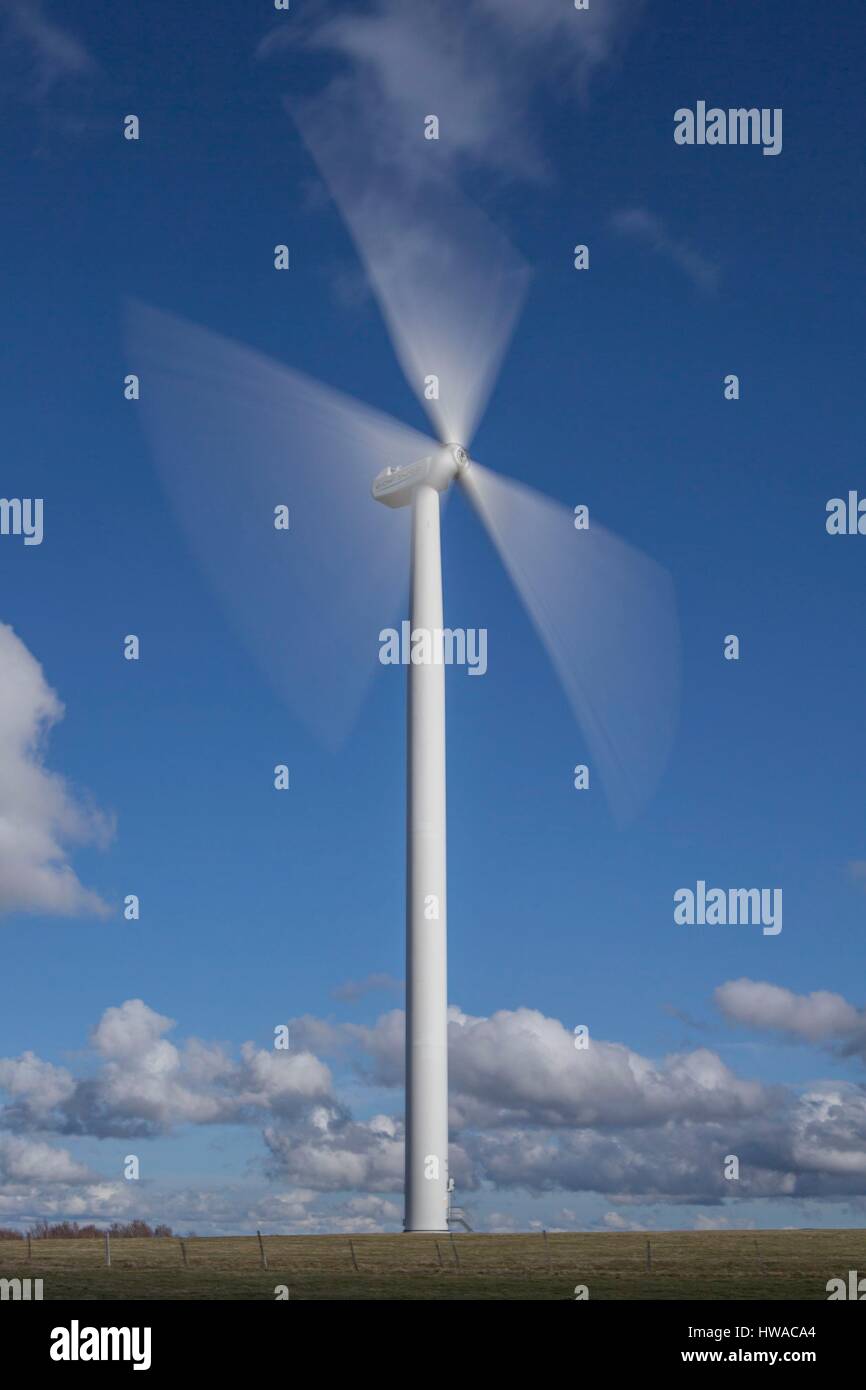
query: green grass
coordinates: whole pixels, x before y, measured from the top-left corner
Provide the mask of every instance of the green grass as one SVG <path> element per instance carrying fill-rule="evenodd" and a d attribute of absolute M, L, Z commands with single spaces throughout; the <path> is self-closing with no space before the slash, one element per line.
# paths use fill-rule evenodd
<path fill-rule="evenodd" d="M 542 1235 L 457 1234 L 453 1240 L 428 1236 L 356 1236 L 352 1239 L 359 1269 L 354 1271 L 348 1236 L 265 1236 L 269 1269 L 261 1269 L 257 1238 L 192 1238 L 186 1241 L 188 1264 L 185 1268 L 179 1239 L 113 1240 L 111 1268 L 105 1267 L 102 1240 L 34 1240 L 29 1262 L 26 1241 L 0 1241 L 0 1277 L 42 1278 L 45 1299 L 274 1300 L 276 1285 L 288 1285 L 291 1300 L 573 1300 L 575 1285 L 587 1285 L 590 1299 L 643 1300 L 826 1300 L 826 1282 L 855 1268 L 866 1276 L 866 1231 L 857 1229 L 747 1232 L 670 1232 L 650 1235 L 651 1267 L 647 1267 L 647 1235 L 630 1233 L 549 1235 L 546 1246 Z"/>

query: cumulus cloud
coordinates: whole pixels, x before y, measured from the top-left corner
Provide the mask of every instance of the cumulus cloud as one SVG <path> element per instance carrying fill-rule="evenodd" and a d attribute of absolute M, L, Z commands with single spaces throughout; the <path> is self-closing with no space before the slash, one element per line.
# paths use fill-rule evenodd
<path fill-rule="evenodd" d="M 719 277 L 719 267 L 700 253 L 686 241 L 670 234 L 661 219 L 645 208 L 637 207 L 617 212 L 612 219 L 612 225 L 617 232 L 646 247 L 670 262 L 685 274 L 697 288 L 705 292 L 712 292 L 717 288 Z"/>
<path fill-rule="evenodd" d="M 585 1051 L 574 1048 L 574 1036 L 559 1021 L 529 1008 L 498 1012 L 487 1018 L 474 1018 L 453 1007 L 449 1012 L 449 1066 L 452 1124 L 457 1127 L 532 1124 L 548 1126 L 603 1126 L 660 1124 L 675 1119 L 720 1120 L 759 1112 L 772 1102 L 772 1094 L 759 1083 L 738 1079 L 713 1051 L 702 1048 L 654 1062 L 619 1044 L 593 1039 Z M 381 1085 L 402 1084 L 405 1015 L 397 1009 L 382 1016 L 373 1027 L 344 1026 L 371 1065 L 371 1079 Z"/>
<path fill-rule="evenodd" d="M 650 1059 L 619 1043 L 592 1038 L 588 1050 L 575 1050 L 573 1035 L 557 1020 L 526 1007 L 475 1018 L 453 1006 L 449 1021 L 451 1100 L 450 1170 L 463 1193 L 587 1194 L 606 1202 L 608 1228 L 635 1225 L 621 1211 L 641 1205 L 724 1207 L 733 1194 L 724 1172 L 728 1154 L 740 1158 L 737 1198 L 837 1200 L 866 1195 L 866 1092 L 851 1083 L 816 1082 L 807 1087 L 772 1086 L 738 1075 L 707 1047 Z M 144 1195 L 155 1218 L 215 1229 L 378 1229 L 396 1225 L 403 1179 L 404 1131 L 399 1113 L 352 1114 L 324 1060 L 297 1044 L 296 1024 L 292 1024 L 292 1052 L 172 1039 L 174 1023 L 138 999 L 107 1009 L 95 1027 L 80 1077 L 31 1053 L 0 1061 L 0 1087 L 8 1094 L 0 1168 L 8 1186 L 0 1212 L 27 1213 L 43 1192 L 70 1214 L 93 1220 L 101 1202 L 108 1217 L 148 1214 L 147 1206 L 131 1213 L 123 1185 L 100 1183 L 68 1154 L 43 1142 L 46 1134 L 156 1137 L 190 1126 L 243 1123 L 260 1131 L 264 1147 L 259 1171 L 272 1184 L 268 1198 L 206 1195 L 198 1203 L 187 1194 Z M 318 1036 L 352 1071 L 346 1078 L 357 1098 L 402 1086 L 403 1014 L 394 1009 L 371 1026 L 324 1024 Z M 800 1028 L 821 1036 L 851 1016 L 837 1007 L 804 1013 L 783 1001 Z M 741 1008 L 758 997 L 726 992 L 721 998 Z"/>
<path fill-rule="evenodd" d="M 25 1051 L 19 1059 L 0 1059 L 0 1092 L 5 1092 L 10 1098 L 5 1110 L 6 1121 L 23 1127 L 38 1126 L 42 1120 L 50 1123 L 50 1118 L 56 1109 L 72 1097 L 76 1086 L 75 1078 L 65 1069 L 40 1059 L 31 1051 Z"/>
<path fill-rule="evenodd" d="M 293 1047 L 300 1047 L 316 1053 L 332 1056 L 337 1056 L 344 1052 L 348 1044 L 347 1037 L 341 1026 L 329 1020 L 321 1019 L 313 1015 L 304 1015 L 291 1020 L 290 1033 Z"/>
<path fill-rule="evenodd" d="M 153 1225 L 167 1223 L 178 1235 L 193 1231 L 198 1235 L 245 1235 L 255 1242 L 254 1232 L 260 1228 L 266 1235 L 341 1233 L 374 1233 L 400 1228 L 402 1212 L 397 1203 L 381 1196 L 367 1195 L 344 1198 L 299 1187 L 268 1187 L 250 1180 L 216 1186 L 176 1187 L 122 1181 L 86 1180 L 78 1173 L 67 1181 L 4 1181 L 0 1187 L 0 1223 L 25 1230 L 39 1220 L 69 1220 L 106 1227 L 115 1221 L 142 1219 Z"/>
<path fill-rule="evenodd" d="M 461 1189 L 521 1189 L 536 1195 L 557 1191 L 601 1194 L 622 1203 L 721 1204 L 732 1195 L 724 1172 L 726 1155 L 736 1153 L 742 1161 L 738 1195 L 766 1198 L 851 1196 L 865 1185 L 857 1158 L 863 1100 L 857 1087 L 813 1088 L 805 1094 L 738 1076 L 709 1047 L 674 1053 L 660 1060 L 645 1057 L 622 1045 L 593 1039 L 587 1050 L 575 1050 L 573 1036 L 559 1021 L 525 1007 L 476 1019 L 453 1007 L 449 1012 L 451 1167 Z M 326 1150 L 324 1165 L 308 1180 L 323 1187 L 362 1173 L 369 1183 L 399 1186 L 402 1133 L 381 1147 L 363 1126 L 341 1122 L 294 1146 L 289 1136 L 270 1141 L 274 1170 L 299 1182 L 314 1169 L 313 1151 Z M 348 1023 L 336 1031 L 334 1049 L 355 1048 L 357 1069 L 374 1086 L 400 1087 L 403 1073 L 403 1013 L 394 1009 L 368 1028 Z M 382 1148 L 391 1150 L 389 1180 Z"/>
<path fill-rule="evenodd" d="M 61 1184 L 79 1183 L 91 1180 L 93 1176 L 85 1166 L 76 1162 L 66 1149 L 57 1148 L 41 1141 L 9 1135 L 0 1135 L 0 1184 L 14 1186 L 20 1184 Z"/>
<path fill-rule="evenodd" d="M 0 623 L 0 913 L 25 912 L 56 915 L 103 914 L 109 910 L 98 894 L 82 886 L 67 859 L 66 845 L 90 843 L 105 844 L 112 831 L 106 816 L 76 800 L 62 777 L 47 770 L 43 763 L 44 745 L 49 728 L 63 716 L 63 705 L 46 681 L 42 668 L 10 626 Z"/>
<path fill-rule="evenodd" d="M 403 1129 L 391 1117 L 379 1116 L 365 1122 L 353 1121 L 344 1113 L 332 1107 L 318 1107 L 303 1124 L 290 1129 L 269 1127 L 263 1133 L 270 1152 L 270 1173 L 282 1179 L 301 1182 L 317 1190 L 331 1191 L 358 1190 L 364 1192 L 400 1192 L 403 1185 Z"/>
<path fill-rule="evenodd" d="M 866 1097 L 862 1088 L 848 1083 L 824 1083 L 810 1087 L 800 1098 L 793 1117 L 790 1141 L 792 1167 L 820 1187 L 835 1180 L 850 1183 L 850 1191 L 861 1191 L 866 1174 Z"/>
<path fill-rule="evenodd" d="M 497 1187 L 539 1194 L 568 1191 L 598 1194 L 621 1205 L 656 1204 L 721 1206 L 732 1197 L 769 1200 L 815 1198 L 825 1200 L 862 1195 L 866 1186 L 864 1151 L 864 1097 L 859 1087 L 829 1084 L 813 1087 L 803 1095 L 790 1092 L 765 1115 L 715 1123 L 683 1121 L 647 1129 L 579 1130 L 508 1129 L 464 1136 L 464 1143 L 479 1178 Z M 728 1154 L 739 1157 L 740 1173 L 735 1192 L 724 1171 Z"/>
<path fill-rule="evenodd" d="M 858 1053 L 866 1058 L 866 1013 L 847 1002 L 841 995 L 821 990 L 805 995 L 799 995 L 783 987 L 742 977 L 719 986 L 714 993 L 715 1002 L 723 1014 L 732 1022 L 756 1029 L 774 1031 L 796 1040 L 837 1046 L 844 1055 Z"/>
<path fill-rule="evenodd" d="M 18 1059 L 0 1059 L 0 1087 L 11 1097 L 1 1116 L 7 1126 L 19 1129 L 38 1128 L 68 1134 L 128 1137 L 169 1133 L 180 1126 L 261 1122 L 263 1116 L 290 1117 L 333 1098 L 331 1073 L 327 1065 L 305 1050 L 261 1050 L 249 1042 L 241 1046 L 239 1059 L 231 1057 L 222 1046 L 189 1039 L 180 1047 L 165 1037 L 175 1023 L 137 999 L 106 1010 L 91 1036 L 96 1072 L 75 1080 L 67 1071 L 39 1061 L 31 1052 Z"/>

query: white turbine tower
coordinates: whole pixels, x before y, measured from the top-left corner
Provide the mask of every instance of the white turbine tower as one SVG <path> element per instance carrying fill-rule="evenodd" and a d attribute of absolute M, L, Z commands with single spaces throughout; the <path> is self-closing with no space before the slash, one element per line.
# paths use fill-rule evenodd
<path fill-rule="evenodd" d="M 407 716 L 406 1027 L 405 1200 L 405 1230 L 419 1232 L 447 1231 L 448 1175 L 447 954 L 445 669 L 441 659 L 408 665 Z M 373 483 L 373 497 L 391 507 L 412 506 L 410 609 L 411 634 L 427 634 L 432 657 L 443 623 L 439 496 L 470 464 L 461 445 L 448 445 L 422 461 L 384 471 Z"/>
<path fill-rule="evenodd" d="M 470 461 L 468 452 L 525 290 L 527 271 L 499 233 L 445 181 L 428 174 L 396 194 L 387 164 L 349 159 L 326 119 L 304 119 L 301 127 L 353 234 L 406 376 L 431 418 L 438 442 L 261 356 L 154 310 L 133 306 L 131 341 L 165 479 L 200 560 L 265 668 L 297 713 L 333 746 L 347 733 L 376 662 L 376 637 L 391 609 L 395 579 L 405 561 L 406 531 L 389 509 L 405 508 L 411 517 L 411 628 L 434 634 L 443 630 L 439 500 L 457 483 L 488 529 L 564 685 L 616 814 L 626 820 L 645 802 L 663 768 L 673 735 L 678 681 L 678 638 L 670 579 L 656 564 L 596 524 L 576 531 L 571 510 Z M 438 1233 L 447 1230 L 448 1142 L 445 718 L 444 664 L 423 661 L 408 667 L 406 959 L 405 1230 Z M 273 510 L 282 501 L 291 504 L 291 537 L 274 537 Z M 340 649 L 329 654 L 318 639 L 324 621 L 340 632 Z"/>

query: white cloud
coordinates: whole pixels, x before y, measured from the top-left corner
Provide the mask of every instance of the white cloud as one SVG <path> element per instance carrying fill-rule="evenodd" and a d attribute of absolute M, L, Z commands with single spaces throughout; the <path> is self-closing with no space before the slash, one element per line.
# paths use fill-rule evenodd
<path fill-rule="evenodd" d="M 767 982 L 754 981 L 744 977 L 719 986 L 714 993 L 715 1002 L 725 1016 L 733 1022 L 756 1029 L 776 1031 L 796 1039 L 814 1043 L 837 1043 L 845 1051 L 854 1052 L 866 1048 L 866 1015 L 837 994 L 823 990 L 801 995 Z"/>
<path fill-rule="evenodd" d="M 0 1211 L 24 1219 L 46 1195 L 45 1213 L 94 1220 L 101 1204 L 107 1218 L 137 1215 L 208 1229 L 372 1230 L 396 1226 L 403 1179 L 404 1137 L 400 1113 L 376 1113 L 360 1119 L 349 1112 L 325 1062 L 307 1050 L 286 1053 L 245 1043 L 237 1052 L 195 1039 L 171 1041 L 173 1022 L 138 999 L 106 1010 L 93 1032 L 80 1078 L 29 1053 L 0 1061 L 0 1084 L 9 1094 L 0 1167 L 14 1187 Z M 573 1036 L 560 1021 L 525 1007 L 478 1018 L 450 1009 L 451 1117 L 450 1169 L 461 1193 L 583 1194 L 606 1200 L 608 1228 L 638 1228 L 622 1209 L 644 1204 L 719 1208 L 734 1195 L 724 1172 L 729 1153 L 741 1159 L 736 1196 L 765 1200 L 858 1198 L 866 1194 L 866 1097 L 859 1085 L 818 1081 L 801 1092 L 736 1075 L 707 1047 L 654 1060 L 617 1043 L 592 1039 L 588 1051 L 574 1049 Z M 149 1187 L 129 1197 L 128 1184 L 101 1184 L 69 1154 L 43 1143 L 46 1133 L 155 1138 L 182 1127 L 240 1123 L 260 1129 L 271 1194 L 161 1192 Z M 401 1086 L 403 1015 L 392 1010 L 370 1028 L 328 1025 L 321 1036 L 365 1078 L 372 1102 L 381 1107 L 381 1087 Z M 351 1093 L 362 1101 L 365 1091 L 352 1076 Z"/>
<path fill-rule="evenodd" d="M 449 1065 L 452 1123 L 458 1127 L 520 1124 L 601 1126 L 660 1124 L 678 1118 L 717 1120 L 757 1113 L 771 1103 L 771 1096 L 761 1084 L 736 1077 L 715 1053 L 705 1048 L 671 1055 L 661 1062 L 652 1061 L 620 1044 L 593 1039 L 586 1050 L 575 1049 L 573 1035 L 559 1021 L 529 1008 L 497 1012 L 489 1018 L 473 1018 L 452 1007 L 449 1014 Z M 372 1063 L 372 1080 L 387 1086 L 402 1083 L 405 1015 L 397 1009 L 381 1017 L 372 1028 L 347 1025 L 343 1028 Z"/>
<path fill-rule="evenodd" d="M 359 132 L 371 152 L 385 133 L 392 142 L 395 132 L 402 132 L 393 152 L 404 177 L 418 177 L 421 167 L 436 156 L 438 167 L 481 167 L 535 179 L 546 171 L 543 152 L 533 130 L 533 101 L 538 92 L 584 91 L 593 72 L 614 57 L 643 4 L 641 0 L 594 0 L 588 11 L 579 12 L 563 0 L 439 0 L 435 6 L 407 6 L 404 0 L 377 0 L 364 11 L 347 7 L 306 24 L 274 30 L 258 48 L 262 58 L 300 42 L 335 56 L 343 66 L 324 94 L 323 102 Z M 418 140 L 426 115 L 438 115 L 442 131 L 435 149 Z"/>
<path fill-rule="evenodd" d="M 109 910 L 99 896 L 81 884 L 67 859 L 65 846 L 78 843 L 105 843 L 111 831 L 107 817 L 75 800 L 64 780 L 43 765 L 43 747 L 48 730 L 63 716 L 63 705 L 46 681 L 41 667 L 9 625 L 0 624 L 0 913 L 25 912 L 55 915 L 104 914 Z"/>
<path fill-rule="evenodd" d="M 2 1115 L 8 1127 L 41 1128 L 62 1133 L 107 1136 L 147 1136 L 170 1132 L 178 1126 L 261 1122 L 263 1116 L 288 1117 L 304 1113 L 309 1107 L 334 1100 L 329 1067 L 306 1050 L 262 1050 L 249 1043 L 242 1044 L 238 1061 L 221 1047 L 192 1038 L 177 1046 L 164 1035 L 174 1028 L 174 1021 L 154 1011 L 139 998 L 107 1009 L 90 1036 L 97 1068 L 79 1080 L 26 1052 L 20 1059 L 0 1059 L 0 1090 L 7 1090 L 12 1101 Z"/>
<path fill-rule="evenodd" d="M 179 1235 L 193 1231 L 200 1236 L 221 1234 L 246 1235 L 254 1245 L 256 1230 L 261 1229 L 266 1238 L 271 1235 L 306 1233 L 373 1233 L 401 1228 L 402 1212 L 395 1202 L 372 1194 L 342 1199 L 300 1187 L 267 1188 L 247 1182 L 217 1186 L 175 1187 L 118 1181 L 81 1181 L 78 1175 L 75 1181 L 38 1181 L 6 1183 L 0 1190 L 0 1223 L 25 1230 L 41 1219 L 107 1226 L 115 1221 L 146 1220 L 152 1225 L 167 1224 Z M 347 1249 L 347 1268 L 351 1268 Z"/>
<path fill-rule="evenodd" d="M 607 1230 L 622 1232 L 644 1231 L 648 1229 L 645 1225 L 629 1218 L 625 1217 L 620 1213 L 615 1211 L 608 1211 L 602 1218 L 601 1225 Z"/>
<path fill-rule="evenodd" d="M 28 1184 L 78 1183 L 92 1180 L 93 1174 L 85 1167 L 74 1160 L 67 1150 L 54 1147 L 44 1142 L 11 1135 L 0 1135 L 0 1183 L 5 1185 Z"/>
<path fill-rule="evenodd" d="M 451 1090 L 451 1168 L 462 1191 L 488 1186 L 539 1193 L 560 1191 L 602 1194 L 622 1202 L 721 1203 L 731 1196 L 731 1185 L 724 1177 L 724 1158 L 736 1152 L 743 1164 L 738 1194 L 766 1198 L 847 1195 L 864 1187 L 857 1147 L 863 1123 L 859 1088 L 834 1089 L 835 1109 L 820 1091 L 822 1110 L 819 1118 L 814 1089 L 805 1095 L 736 1075 L 710 1048 L 699 1048 L 655 1061 L 619 1044 L 593 1039 L 586 1051 L 575 1050 L 573 1036 L 559 1021 L 525 1008 L 474 1019 L 452 1006 L 449 1025 L 449 1070 Z M 298 1141 L 289 1134 L 268 1136 L 275 1168 L 293 1180 L 326 1187 L 353 1180 L 396 1191 L 403 1145 L 394 1142 L 386 1165 L 367 1128 L 341 1122 Z M 339 1051 L 349 1042 L 358 1050 L 358 1068 L 374 1086 L 402 1085 L 404 1014 L 394 1009 L 371 1027 L 345 1024 L 334 1044 Z"/>
<path fill-rule="evenodd" d="M 268 1127 L 263 1135 L 272 1155 L 271 1172 L 283 1179 L 303 1183 L 317 1190 L 330 1191 L 357 1190 L 363 1192 L 401 1191 L 403 1184 L 403 1160 L 404 1152 L 402 1130 L 391 1119 L 384 1126 L 378 1118 L 367 1122 L 351 1121 L 337 1111 L 323 1107 L 314 1113 L 307 1125 L 280 1129 Z"/>
<path fill-rule="evenodd" d="M 866 1096 L 861 1088 L 845 1083 L 824 1083 L 812 1086 L 801 1096 L 794 1116 L 790 1145 L 794 1168 L 799 1172 L 825 1179 L 853 1180 L 859 1191 L 866 1177 Z"/>
<path fill-rule="evenodd" d="M 719 277 L 719 267 L 699 252 L 686 241 L 671 235 L 659 217 L 644 208 L 637 207 L 621 211 L 612 216 L 612 225 L 616 231 L 647 247 L 676 266 L 702 291 L 711 292 L 717 288 Z"/>
<path fill-rule="evenodd" d="M 8 1114 L 17 1114 L 19 1123 L 24 1121 L 30 1124 L 49 1119 L 53 1111 L 74 1094 L 76 1083 L 70 1072 L 40 1059 L 31 1051 L 25 1051 L 19 1059 L 0 1059 L 0 1091 L 5 1091 L 13 1101 Z"/>

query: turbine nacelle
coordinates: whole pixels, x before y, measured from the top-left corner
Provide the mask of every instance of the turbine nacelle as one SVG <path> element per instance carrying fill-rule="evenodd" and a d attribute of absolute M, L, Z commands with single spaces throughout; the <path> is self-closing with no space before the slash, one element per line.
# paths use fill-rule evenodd
<path fill-rule="evenodd" d="M 371 489 L 373 498 L 390 507 L 395 508 L 409 505 L 417 488 L 423 484 L 432 487 L 439 492 L 445 492 L 450 485 L 469 465 L 469 457 L 462 445 L 446 444 L 432 454 L 411 464 L 400 466 L 390 466 L 377 475 Z"/>

